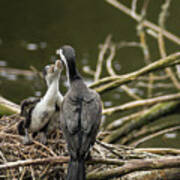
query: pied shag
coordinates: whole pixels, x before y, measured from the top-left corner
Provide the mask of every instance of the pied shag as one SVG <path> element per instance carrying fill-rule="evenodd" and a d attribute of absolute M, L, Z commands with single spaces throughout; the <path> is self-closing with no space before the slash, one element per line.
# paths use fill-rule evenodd
<path fill-rule="evenodd" d="M 70 86 L 68 91 L 64 97 L 63 101 L 61 105 L 60 116 L 60 121 L 63 134 L 67 143 L 70 158 L 67 177 L 67 180 L 86 180 L 85 165 L 85 161 L 89 154 L 90 149 L 93 145 L 96 139 L 96 135 L 97 135 L 100 124 L 102 113 L 102 106 L 100 97 L 95 91 L 88 88 L 85 83 L 82 77 L 78 71 L 76 67 L 75 57 L 75 50 L 70 46 L 67 45 L 57 50 L 57 54 L 60 56 L 60 60 L 65 64 L 67 77 Z"/>
<path fill-rule="evenodd" d="M 40 141 L 44 144 L 46 144 L 47 140 L 47 135 L 48 135 L 53 131 L 58 128 L 59 116 L 60 108 L 63 97 L 59 91 L 59 81 L 63 66 L 60 60 L 57 60 L 55 64 L 45 66 L 45 67 L 43 71 L 43 75 L 44 77 L 48 88 L 45 94 L 41 99 L 37 98 L 29 98 L 24 100 L 21 105 L 21 116 L 25 117 L 25 120 L 20 122 L 18 125 L 18 130 L 19 134 L 24 136 L 23 144 L 30 144 L 33 142 L 32 141 L 29 135 L 29 131 L 33 133 L 33 136 L 36 136 L 38 132 L 39 134 L 40 132 Z"/>

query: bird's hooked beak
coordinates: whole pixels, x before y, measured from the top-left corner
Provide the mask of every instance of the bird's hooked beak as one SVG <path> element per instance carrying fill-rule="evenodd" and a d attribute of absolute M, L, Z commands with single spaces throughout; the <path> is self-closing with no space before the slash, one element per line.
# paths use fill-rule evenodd
<path fill-rule="evenodd" d="M 62 65 L 66 65 L 66 59 L 64 55 L 63 54 L 62 49 L 58 49 L 56 52 L 57 56 L 58 54 L 60 58 L 60 61 L 64 64 Z"/>
<path fill-rule="evenodd" d="M 66 74 L 68 81 L 68 84 L 71 84 L 69 82 L 70 82 L 69 78 L 70 80 L 69 75 L 69 70 L 66 58 L 63 53 L 63 50 L 62 49 L 58 49 L 56 52 L 56 54 L 57 54 L 60 56 L 60 60 L 65 67 L 66 69 Z"/>

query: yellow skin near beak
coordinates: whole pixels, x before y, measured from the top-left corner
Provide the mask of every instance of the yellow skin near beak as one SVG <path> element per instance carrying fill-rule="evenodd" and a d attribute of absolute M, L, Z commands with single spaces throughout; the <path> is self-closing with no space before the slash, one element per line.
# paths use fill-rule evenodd
<path fill-rule="evenodd" d="M 57 60 L 55 64 L 56 67 L 60 69 L 62 68 L 62 62 L 59 60 Z"/>

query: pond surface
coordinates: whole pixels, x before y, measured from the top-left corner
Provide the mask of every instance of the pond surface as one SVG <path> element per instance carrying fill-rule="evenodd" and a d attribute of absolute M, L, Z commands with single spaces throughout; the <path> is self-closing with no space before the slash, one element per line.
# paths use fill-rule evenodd
<path fill-rule="evenodd" d="M 88 66 L 92 69 L 95 70 L 99 49 L 99 44 L 103 43 L 108 35 L 112 34 L 114 42 L 127 41 L 139 41 L 136 31 L 136 22 L 121 12 L 111 6 L 104 1 L 90 0 L 91 1 L 83 0 L 70 1 L 62 0 L 45 1 L 43 0 L 2 0 L 0 8 L 0 67 L 4 67 L 22 69 L 28 70 L 32 64 L 37 70 L 42 70 L 45 65 L 51 63 L 54 58 L 56 49 L 65 44 L 70 44 L 76 49 L 77 55 L 78 67 L 88 83 L 92 82 L 93 78 L 82 71 L 82 66 Z M 21 76 L 11 75 L 5 73 L 1 73 L 0 78 L 0 94 L 5 97 L 19 104 L 22 99 L 31 96 L 41 96 L 45 90 L 45 85 L 39 82 L 38 78 L 26 78 Z M 123 74 L 136 70 L 145 64 L 141 50 L 136 48 L 124 48 L 119 50 L 114 61 L 117 65 L 117 69 L 118 73 Z M 179 27 L 180 27 L 179 14 L 180 0 L 173 0 L 170 8 L 170 12 L 167 23 L 167 29 L 175 34 L 180 35 Z M 106 107 L 113 105 L 121 104 L 129 99 L 124 92 L 122 94 L 120 88 L 102 96 Z M 154 139 L 143 146 L 169 146 L 174 141 L 180 148 L 180 144 L 177 143 L 178 135 L 169 135 Z M 151 1 L 148 10 L 147 18 L 156 24 L 160 9 L 160 5 L 165 1 Z M 150 49 L 152 60 L 160 59 L 156 40 L 148 36 L 148 43 Z M 167 40 L 167 54 L 177 51 L 178 47 Z M 131 2 L 130 0 L 122 0 L 121 2 L 129 6 Z M 62 91 L 65 92 L 65 84 L 61 82 Z M 138 6 L 138 11 L 141 6 L 143 1 L 139 1 Z M 142 90 L 137 93 L 142 94 L 146 97 L 145 92 Z M 162 138 L 169 140 L 163 143 Z M 177 115 L 175 118 L 178 119 Z"/>

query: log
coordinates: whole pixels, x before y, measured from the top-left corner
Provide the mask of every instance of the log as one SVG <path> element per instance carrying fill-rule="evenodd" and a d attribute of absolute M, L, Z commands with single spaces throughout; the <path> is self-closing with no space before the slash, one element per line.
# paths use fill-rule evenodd
<path fill-rule="evenodd" d="M 100 172 L 94 173 L 90 173 L 87 175 L 87 179 L 89 180 L 94 179 L 92 180 L 99 179 L 105 179 L 103 180 L 110 178 L 120 177 L 126 174 L 137 171 L 141 171 L 157 169 L 173 168 L 178 167 L 180 166 L 180 156 L 175 156 L 177 157 L 167 157 L 155 159 L 134 160 L 127 161 L 123 166 L 117 168 L 113 168 L 110 170 L 105 170 Z"/>
<path fill-rule="evenodd" d="M 180 168 L 172 168 L 170 169 L 157 170 L 147 171 L 137 172 L 131 173 L 120 178 L 120 180 L 161 180 L 159 179 L 164 180 L 179 180 L 180 178 Z"/>
<path fill-rule="evenodd" d="M 9 115 L 16 114 L 20 113 L 20 106 L 6 99 L 1 96 L 0 97 L 0 116 L 5 115 Z"/>
<path fill-rule="evenodd" d="M 35 165 L 46 165 L 47 163 L 52 164 L 61 164 L 68 163 L 69 161 L 69 157 L 65 156 L 55 156 L 57 157 L 44 158 L 36 159 L 32 159 L 20 160 L 13 162 L 7 162 L 3 164 L 0 164 L 0 170 L 6 169 L 9 168 L 15 168 L 24 166 Z M 86 162 L 89 164 L 103 164 L 116 165 L 120 166 L 124 164 L 125 162 L 121 160 L 115 159 L 109 159 L 97 158 L 93 158 L 90 160 Z"/>
<path fill-rule="evenodd" d="M 178 52 L 156 61 L 138 70 L 131 73 L 119 76 L 113 76 L 104 78 L 91 84 L 89 87 L 94 88 L 97 92 L 102 93 L 103 93 L 109 90 L 119 87 L 119 86 L 130 82 L 145 74 L 152 72 L 168 67 L 173 66 L 180 63 L 180 62 L 178 59 L 180 56 L 180 52 Z M 98 87 L 99 86 L 101 87 Z"/>
<path fill-rule="evenodd" d="M 124 144 L 127 144 L 131 146 L 134 146 L 134 142 L 136 145 L 136 141 L 141 138 L 146 136 L 151 135 L 165 129 L 175 127 L 180 125 L 180 122 L 176 121 L 173 121 L 173 118 L 172 120 L 167 122 L 167 121 L 163 120 L 165 121 L 158 123 L 158 125 L 151 126 L 151 123 L 149 126 L 149 124 L 143 127 L 142 129 L 134 131 L 130 134 L 129 134 L 120 141 Z"/>
<path fill-rule="evenodd" d="M 132 12 L 132 10 L 125 6 L 121 3 L 116 0 L 105 0 L 106 2 L 110 4 L 116 8 L 120 10 L 124 13 L 128 15 L 132 18 L 138 22 L 140 21 L 142 17 L 139 14 Z M 180 38 L 177 36 L 171 33 L 166 30 L 163 30 L 162 33 L 166 38 L 179 45 L 180 45 Z M 161 30 L 162 29 L 158 26 L 147 20 L 144 20 L 143 22 L 143 26 L 144 26 L 153 30 L 154 31 L 158 32 L 158 34 Z"/>
<path fill-rule="evenodd" d="M 159 104 L 152 106 L 154 107 L 149 108 L 149 110 L 139 117 L 135 119 L 130 121 L 130 122 L 119 128 L 113 131 L 112 132 L 111 134 L 105 137 L 103 141 L 108 143 L 112 143 L 117 141 L 118 140 L 119 140 L 124 136 L 131 132 L 132 130 L 139 129 L 145 125 L 152 122 L 156 120 L 164 115 L 166 115 L 172 113 L 179 107 L 180 103 L 180 102 L 176 101 L 172 102 L 160 103 Z"/>

